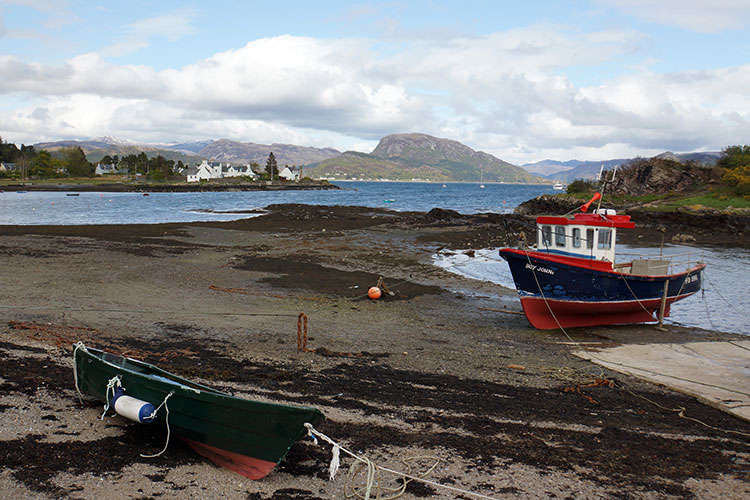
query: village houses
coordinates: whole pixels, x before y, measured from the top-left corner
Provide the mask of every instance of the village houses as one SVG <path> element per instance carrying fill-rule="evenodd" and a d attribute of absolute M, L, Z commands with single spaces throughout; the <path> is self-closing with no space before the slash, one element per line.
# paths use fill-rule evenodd
<path fill-rule="evenodd" d="M 250 165 L 236 166 L 238 165 L 223 164 L 219 162 L 203 160 L 203 162 L 196 167 L 191 167 L 181 171 L 186 177 L 187 182 L 198 182 L 204 180 L 246 176 L 257 180 L 258 174 L 251 169 Z M 289 167 L 285 167 L 279 174 L 280 178 L 288 181 L 297 180 L 297 175 Z"/>

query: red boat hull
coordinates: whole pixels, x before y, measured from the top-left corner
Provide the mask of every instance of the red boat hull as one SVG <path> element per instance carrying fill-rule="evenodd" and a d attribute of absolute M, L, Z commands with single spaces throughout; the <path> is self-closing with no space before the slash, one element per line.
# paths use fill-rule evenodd
<path fill-rule="evenodd" d="M 525 314 L 530 323 L 537 329 L 553 329 L 560 328 L 642 323 L 658 321 L 656 315 L 660 307 L 661 299 L 639 301 L 619 302 L 579 302 L 550 300 L 534 297 L 522 297 L 521 302 Z M 683 296 L 671 297 L 667 300 L 664 317 L 669 317 L 670 304 L 691 294 Z"/>
<path fill-rule="evenodd" d="M 272 471 L 276 463 L 235 453 L 230 451 L 224 450 L 205 444 L 181 437 L 191 448 L 201 455 L 218 465 L 249 478 L 253 480 L 257 480 L 264 477 Z"/>
<path fill-rule="evenodd" d="M 681 273 L 660 275 L 638 275 L 621 273 L 612 269 L 611 263 L 562 256 L 540 252 L 511 249 L 502 249 L 499 254 L 507 260 L 527 319 L 535 328 L 544 329 L 655 322 L 667 287 L 665 316 L 669 316 L 669 306 L 674 302 L 685 298 L 697 292 L 701 286 L 701 273 L 706 264 L 699 264 Z"/>

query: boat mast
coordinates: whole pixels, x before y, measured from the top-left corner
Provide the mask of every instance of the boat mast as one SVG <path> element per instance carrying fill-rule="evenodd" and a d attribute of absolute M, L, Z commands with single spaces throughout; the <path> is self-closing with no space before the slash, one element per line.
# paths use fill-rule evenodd
<path fill-rule="evenodd" d="M 608 182 L 606 179 L 606 172 L 604 173 L 604 177 L 602 181 L 601 192 L 601 196 L 598 201 L 597 208 L 597 213 L 600 208 L 601 202 L 606 189 L 607 184 L 613 184 L 614 182 L 618 165 L 615 165 L 611 178 Z M 599 178 L 602 179 L 602 175 L 603 163 L 600 169 Z"/>

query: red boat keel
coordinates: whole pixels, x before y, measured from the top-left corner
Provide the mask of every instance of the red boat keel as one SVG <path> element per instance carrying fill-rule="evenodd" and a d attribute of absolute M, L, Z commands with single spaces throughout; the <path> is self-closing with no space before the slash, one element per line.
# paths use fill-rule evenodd
<path fill-rule="evenodd" d="M 544 299 L 536 297 L 523 297 L 521 301 L 524 312 L 530 323 L 537 329 L 551 329 L 575 327 L 653 322 L 657 320 L 654 313 L 660 308 L 660 300 L 601 302 L 594 303 L 588 302 L 563 301 Z M 676 298 L 670 298 L 665 309 L 665 317 L 669 315 L 669 306 Z"/>
<path fill-rule="evenodd" d="M 276 463 L 235 453 L 181 437 L 186 443 L 198 453 L 218 465 L 254 480 L 260 479 L 264 477 L 272 471 Z"/>

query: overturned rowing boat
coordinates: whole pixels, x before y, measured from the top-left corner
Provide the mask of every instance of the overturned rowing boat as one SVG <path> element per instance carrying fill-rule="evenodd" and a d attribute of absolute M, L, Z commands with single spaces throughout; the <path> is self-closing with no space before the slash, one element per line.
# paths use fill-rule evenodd
<path fill-rule="evenodd" d="M 307 434 L 305 423 L 316 425 L 323 421 L 324 415 L 316 409 L 242 399 L 175 375 L 150 364 L 85 346 L 79 342 L 74 351 L 74 372 L 77 389 L 101 401 L 107 407 L 117 408 L 119 413 L 142 422 L 154 421 L 166 425 L 170 432 L 183 440 L 198 453 L 219 465 L 252 479 L 259 479 L 267 475 L 284 457 L 295 442 Z M 129 399 L 125 405 L 121 399 L 125 394 Z"/>

